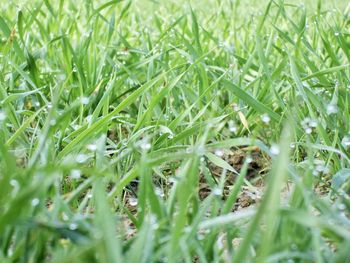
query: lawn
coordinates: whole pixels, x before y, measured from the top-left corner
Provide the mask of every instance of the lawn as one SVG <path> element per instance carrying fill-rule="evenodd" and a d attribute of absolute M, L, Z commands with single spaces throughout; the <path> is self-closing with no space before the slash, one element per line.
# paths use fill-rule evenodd
<path fill-rule="evenodd" d="M 3 0 L 0 7 L 0 262 L 311 262 L 350 262 L 350 3 L 346 0 L 307 0 L 303 1 L 283 0 L 204 0 L 200 1 L 150 0 L 95 0 Z"/>

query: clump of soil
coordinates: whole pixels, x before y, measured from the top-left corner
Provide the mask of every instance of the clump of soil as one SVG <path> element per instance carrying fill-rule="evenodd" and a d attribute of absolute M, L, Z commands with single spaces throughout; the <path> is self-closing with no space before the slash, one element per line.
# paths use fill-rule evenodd
<path fill-rule="evenodd" d="M 224 153 L 224 154 L 221 158 L 229 164 L 239 173 L 247 157 L 250 158 L 246 179 L 251 183 L 254 189 L 250 187 L 243 187 L 241 193 L 238 198 L 235 209 L 247 207 L 254 203 L 261 198 L 261 192 L 263 185 L 263 177 L 269 169 L 270 164 L 270 160 L 268 156 L 264 155 L 260 148 L 256 147 L 242 147 L 244 148 L 232 149 Z M 222 194 L 222 198 L 225 199 L 229 195 L 230 191 L 236 180 L 237 174 L 231 171 L 228 171 L 224 174 L 225 178 L 224 192 Z M 201 200 L 205 199 L 212 191 L 212 189 L 207 181 L 206 177 L 202 174 L 200 178 L 199 196 Z M 217 182 L 221 180 L 221 176 L 223 176 L 223 169 L 208 161 L 208 168 L 214 181 Z"/>

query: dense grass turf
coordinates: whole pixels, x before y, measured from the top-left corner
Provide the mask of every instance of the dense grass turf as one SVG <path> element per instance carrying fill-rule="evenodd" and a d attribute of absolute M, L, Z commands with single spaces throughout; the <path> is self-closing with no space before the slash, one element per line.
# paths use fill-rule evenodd
<path fill-rule="evenodd" d="M 315 262 L 350 262 L 350 164 L 350 6 L 347 1 L 263 1 L 234 0 L 216 1 L 103 1 L 44 0 L 26 1 L 1 1 L 0 30 L 0 262 Z M 245 178 L 251 159 L 249 149 L 260 152 L 267 170 L 259 187 Z M 247 209 L 234 210 L 235 204 L 242 190 L 258 188 L 263 192 L 261 200 Z M 246 149 L 242 166 L 236 171 L 222 154 L 242 147 Z M 200 180 L 206 177 L 210 195 L 199 199 Z M 209 163 L 221 168 L 221 179 L 211 180 Z M 238 172 L 234 185 L 225 186 L 225 177 L 229 173 Z"/>

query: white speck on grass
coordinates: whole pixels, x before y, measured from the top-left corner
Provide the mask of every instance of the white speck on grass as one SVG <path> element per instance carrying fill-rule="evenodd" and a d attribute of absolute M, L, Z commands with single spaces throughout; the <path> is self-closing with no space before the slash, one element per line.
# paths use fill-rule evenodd
<path fill-rule="evenodd" d="M 6 120 L 7 116 L 5 112 L 4 111 L 0 111 L 0 121 L 2 121 Z"/>
<path fill-rule="evenodd" d="M 20 185 L 18 181 L 14 179 L 11 179 L 10 181 L 10 185 L 13 187 L 12 196 L 16 196 L 16 195 L 20 189 Z"/>
<path fill-rule="evenodd" d="M 338 209 L 342 211 L 346 209 L 346 205 L 342 204 L 338 204 L 337 207 Z"/>
<path fill-rule="evenodd" d="M 87 97 L 83 97 L 81 98 L 81 102 L 83 105 L 87 105 L 89 102 L 89 98 Z"/>
<path fill-rule="evenodd" d="M 131 197 L 130 199 L 129 197 L 129 205 L 131 206 L 135 206 L 139 203 L 138 202 L 137 198 L 135 198 Z"/>
<path fill-rule="evenodd" d="M 308 117 L 306 117 L 301 123 L 302 126 L 305 131 L 306 134 L 311 134 L 313 130 L 313 128 L 317 127 L 317 121 Z"/>
<path fill-rule="evenodd" d="M 81 171 L 78 169 L 73 169 L 72 171 L 71 169 L 70 177 L 73 179 L 79 179 L 81 176 Z"/>
<path fill-rule="evenodd" d="M 307 134 L 311 134 L 312 133 L 312 129 L 310 127 L 306 127 L 308 128 L 305 128 L 305 133 Z"/>
<path fill-rule="evenodd" d="M 222 195 L 222 191 L 219 187 L 215 187 L 212 192 L 215 196 L 221 196 Z"/>
<path fill-rule="evenodd" d="M 97 146 L 94 144 L 89 144 L 86 146 L 89 151 L 96 151 L 97 150 Z"/>
<path fill-rule="evenodd" d="M 271 120 L 269 116 L 270 115 L 264 114 L 261 116 L 262 121 L 266 124 L 269 124 L 270 120 Z"/>
<path fill-rule="evenodd" d="M 250 156 L 249 155 L 246 159 L 247 164 L 248 163 L 252 163 L 253 162 L 253 158 Z"/>
<path fill-rule="evenodd" d="M 56 121 L 57 120 L 53 119 L 51 120 L 50 121 L 50 126 L 55 126 L 56 125 Z"/>
<path fill-rule="evenodd" d="M 279 146 L 277 144 L 273 144 L 270 148 L 270 153 L 275 156 L 279 155 L 280 151 Z"/>
<path fill-rule="evenodd" d="M 62 215 L 62 219 L 65 221 L 69 220 L 69 218 L 67 214 L 63 212 Z"/>
<path fill-rule="evenodd" d="M 238 129 L 238 128 L 235 122 L 231 120 L 228 122 L 230 132 L 235 133 L 237 133 Z"/>
<path fill-rule="evenodd" d="M 161 188 L 157 187 L 155 189 L 155 194 L 158 196 L 163 198 L 164 196 L 164 192 Z"/>
<path fill-rule="evenodd" d="M 343 137 L 343 138 L 341 142 L 342 146 L 346 149 L 348 149 L 350 146 L 350 136 L 347 136 Z"/>
<path fill-rule="evenodd" d="M 40 202 L 41 201 L 37 198 L 35 198 L 31 200 L 31 204 L 33 207 L 37 206 Z"/>
<path fill-rule="evenodd" d="M 17 180 L 13 179 L 10 180 L 10 185 L 13 187 L 19 187 L 19 182 Z"/>
<path fill-rule="evenodd" d="M 147 142 L 142 142 L 144 143 L 141 143 L 140 147 L 141 149 L 146 151 L 150 149 L 151 148 L 151 144 Z"/>
<path fill-rule="evenodd" d="M 87 161 L 88 157 L 86 154 L 78 154 L 76 158 L 76 161 L 79 163 L 83 163 Z"/>
<path fill-rule="evenodd" d="M 72 230 L 76 230 L 78 227 L 79 226 L 75 223 L 71 223 L 69 226 L 69 229 Z"/>
<path fill-rule="evenodd" d="M 309 126 L 313 128 L 317 127 L 317 121 L 312 119 L 309 121 Z"/>
<path fill-rule="evenodd" d="M 328 104 L 327 107 L 327 114 L 329 115 L 334 114 L 338 112 L 338 108 L 337 105 L 330 103 L 332 104 Z"/>
<path fill-rule="evenodd" d="M 215 155 L 219 157 L 222 157 L 224 155 L 224 151 L 220 149 L 216 149 L 218 150 L 215 150 Z"/>

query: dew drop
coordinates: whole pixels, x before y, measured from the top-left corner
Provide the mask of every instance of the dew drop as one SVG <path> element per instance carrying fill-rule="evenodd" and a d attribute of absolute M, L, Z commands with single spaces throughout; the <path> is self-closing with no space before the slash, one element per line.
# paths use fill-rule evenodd
<path fill-rule="evenodd" d="M 72 179 L 79 179 L 81 176 L 81 171 L 78 169 L 73 169 L 72 171 L 71 169 L 70 176 Z"/>
<path fill-rule="evenodd" d="M 228 124 L 229 124 L 229 128 L 230 132 L 235 133 L 237 133 L 238 129 L 238 128 L 234 121 L 230 120 Z"/>
<path fill-rule="evenodd" d="M 246 159 L 246 161 L 248 164 L 253 162 L 253 158 L 250 156 L 249 155 Z"/>
<path fill-rule="evenodd" d="M 310 119 L 309 122 L 309 126 L 313 128 L 317 127 L 317 121 L 313 119 Z"/>
<path fill-rule="evenodd" d="M 221 196 L 222 194 L 222 190 L 218 187 L 217 187 L 213 189 L 212 193 L 216 196 Z"/>
<path fill-rule="evenodd" d="M 54 119 L 50 120 L 49 124 L 50 122 L 50 126 L 55 126 L 56 125 L 56 121 L 57 120 Z"/>
<path fill-rule="evenodd" d="M 83 163 L 87 161 L 88 157 L 86 154 L 78 154 L 76 158 L 76 161 L 79 163 Z"/>
<path fill-rule="evenodd" d="M 83 97 L 81 98 L 81 102 L 83 105 L 87 105 L 89 102 L 89 98 L 87 97 Z"/>
<path fill-rule="evenodd" d="M 215 150 L 215 155 L 219 157 L 222 157 L 224 155 L 224 151 L 220 149 L 216 149 L 218 150 Z"/>
<path fill-rule="evenodd" d="M 333 104 L 328 104 L 327 107 L 327 114 L 329 115 L 334 114 L 338 112 L 338 108 L 337 105 Z"/>
<path fill-rule="evenodd" d="M 129 205 L 132 206 L 136 206 L 138 204 L 138 200 L 135 198 L 131 197 L 130 199 L 129 197 Z"/>
<path fill-rule="evenodd" d="M 69 229 L 72 230 L 76 230 L 78 227 L 79 226 L 75 223 L 71 223 L 69 226 Z"/>
<path fill-rule="evenodd" d="M 31 200 L 31 204 L 33 207 L 37 206 L 40 202 L 41 201 L 37 198 L 35 198 Z"/>
<path fill-rule="evenodd" d="M 338 206 L 337 206 L 339 210 L 343 211 L 344 210 L 346 209 L 346 205 L 344 204 L 338 204 Z"/>
<path fill-rule="evenodd" d="M 204 146 L 202 145 L 201 145 L 197 147 L 195 151 L 196 154 L 200 156 L 203 156 L 205 154 L 205 150 L 206 150 Z"/>
<path fill-rule="evenodd" d="M 0 122 L 6 120 L 7 115 L 6 114 L 4 111 L 0 111 Z"/>
<path fill-rule="evenodd" d="M 312 129 L 310 127 L 306 127 L 308 128 L 305 128 L 305 133 L 307 134 L 311 134 L 312 133 Z"/>
<path fill-rule="evenodd" d="M 346 149 L 348 149 L 350 146 L 350 136 L 347 136 L 343 137 L 343 138 L 341 142 L 342 146 Z"/>
<path fill-rule="evenodd" d="M 89 144 L 88 146 L 87 144 L 87 149 L 90 151 L 96 151 L 97 150 L 97 146 L 94 144 Z"/>
<path fill-rule="evenodd" d="M 150 149 L 151 149 L 151 144 L 147 142 L 145 142 L 141 144 L 140 147 L 141 149 L 146 151 Z"/>
<path fill-rule="evenodd" d="M 262 121 L 266 124 L 269 124 L 270 120 L 270 118 L 267 114 L 263 114 L 261 117 Z"/>
<path fill-rule="evenodd" d="M 275 156 L 277 156 L 280 152 L 279 146 L 275 144 L 273 144 L 270 149 L 270 153 Z"/>
<path fill-rule="evenodd" d="M 69 220 L 69 218 L 67 214 L 66 213 L 62 213 L 62 219 L 65 221 Z"/>
<path fill-rule="evenodd" d="M 156 187 L 155 190 L 155 194 L 160 197 L 164 197 L 164 193 L 162 189 L 158 187 Z"/>

